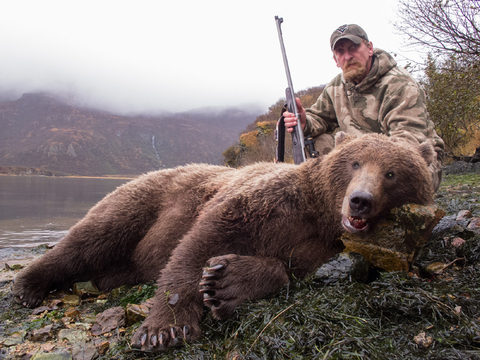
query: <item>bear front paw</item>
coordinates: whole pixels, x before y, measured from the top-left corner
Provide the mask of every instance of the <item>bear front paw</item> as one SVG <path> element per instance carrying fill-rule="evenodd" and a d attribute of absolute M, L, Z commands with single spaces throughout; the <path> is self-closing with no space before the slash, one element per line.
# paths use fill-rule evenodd
<path fill-rule="evenodd" d="M 34 308 L 40 305 L 46 296 L 48 292 L 45 288 L 41 286 L 37 286 L 30 284 L 21 277 L 17 275 L 17 278 L 15 278 L 12 287 L 12 292 L 15 302 L 29 308 Z"/>
<path fill-rule="evenodd" d="M 144 324 L 136 332 L 132 340 L 132 347 L 147 352 L 166 352 L 171 347 L 176 347 L 183 346 L 185 343 L 190 341 L 198 336 L 190 325 L 170 325 L 172 326 L 162 328 L 154 327 Z"/>
<path fill-rule="evenodd" d="M 232 266 L 239 257 L 236 255 L 229 255 L 213 258 L 209 261 L 203 271 L 202 280 L 199 284 L 201 293 L 203 294 L 203 301 L 206 306 L 210 308 L 215 318 L 220 320 L 224 320 L 232 316 L 236 308 L 244 299 L 244 294 L 239 294 L 238 279 L 236 276 L 231 276 L 228 268 Z"/>

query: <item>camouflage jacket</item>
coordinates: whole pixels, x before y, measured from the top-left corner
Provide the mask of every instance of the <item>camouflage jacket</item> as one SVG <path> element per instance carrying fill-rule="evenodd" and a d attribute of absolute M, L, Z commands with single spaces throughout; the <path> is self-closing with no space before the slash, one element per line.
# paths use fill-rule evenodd
<path fill-rule="evenodd" d="M 327 85 L 315 104 L 311 108 L 306 109 L 307 121 L 304 133 L 316 136 L 326 133 L 332 133 L 338 127 L 344 132 L 358 135 L 372 132 L 383 133 L 389 136 L 402 138 L 413 143 L 431 142 L 437 154 L 437 159 L 430 167 L 433 176 L 434 186 L 437 191 L 441 180 L 441 167 L 444 155 L 444 142 L 435 132 L 433 123 L 430 119 L 426 107 L 425 94 L 418 84 L 405 69 L 398 67 L 394 59 L 383 50 L 374 49 L 372 68 L 365 79 L 357 85 L 346 81 L 341 73 Z"/>

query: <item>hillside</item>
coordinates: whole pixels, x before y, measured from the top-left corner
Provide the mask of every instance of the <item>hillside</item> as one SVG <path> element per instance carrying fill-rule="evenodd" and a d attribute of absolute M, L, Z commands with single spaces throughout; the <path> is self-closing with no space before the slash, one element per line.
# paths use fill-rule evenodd
<path fill-rule="evenodd" d="M 257 117 L 254 122 L 250 123 L 242 133 L 237 141 L 223 153 L 225 164 L 234 167 L 239 167 L 262 161 L 273 161 L 275 154 L 276 143 L 273 135 L 277 122 L 281 115 L 285 103 L 285 99 L 280 99 L 274 104 L 270 106 L 267 112 Z M 304 89 L 296 93 L 295 96 L 300 98 L 302 104 L 306 109 L 314 104 L 324 89 L 324 85 Z M 287 133 L 285 145 L 285 162 L 293 162 L 291 144 L 291 136 Z"/>
<path fill-rule="evenodd" d="M 0 166 L 30 167 L 76 175 L 86 175 L 139 174 L 162 168 L 168 168 L 194 162 L 222 164 L 222 152 L 238 139 L 238 135 L 261 111 L 256 109 L 250 113 L 242 109 L 230 108 L 217 108 L 193 110 L 188 112 L 155 116 L 122 116 L 107 112 L 78 106 L 60 97 L 46 93 L 28 93 L 14 101 L 5 101 L 0 103 Z"/>

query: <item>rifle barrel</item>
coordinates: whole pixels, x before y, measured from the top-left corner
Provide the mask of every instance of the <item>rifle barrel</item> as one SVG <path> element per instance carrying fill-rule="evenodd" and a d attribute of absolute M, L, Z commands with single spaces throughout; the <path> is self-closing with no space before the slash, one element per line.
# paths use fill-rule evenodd
<path fill-rule="evenodd" d="M 296 104 L 293 85 L 285 49 L 281 27 L 281 23 L 283 22 L 283 18 L 275 16 L 276 23 L 279 40 L 286 74 L 288 87 L 286 90 L 286 94 L 287 104 L 290 112 L 294 113 L 297 119 L 297 124 L 294 129 L 294 133 L 292 133 L 292 139 L 294 142 L 293 153 L 294 151 L 294 160 L 295 164 L 298 164 L 307 160 L 306 159 L 304 148 L 305 148 L 303 131 L 301 127 L 300 116 Z M 296 143 L 297 141 L 300 145 L 300 149 Z"/>

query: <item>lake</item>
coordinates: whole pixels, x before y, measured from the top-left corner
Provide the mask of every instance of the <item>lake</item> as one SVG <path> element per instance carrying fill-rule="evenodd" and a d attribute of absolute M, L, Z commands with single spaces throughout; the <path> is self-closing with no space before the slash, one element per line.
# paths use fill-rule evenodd
<path fill-rule="evenodd" d="M 75 224 L 86 214 L 88 210 L 106 195 L 119 186 L 132 179 L 77 178 L 22 176 L 0 176 L 0 252 L 11 251 L 11 249 L 31 248 L 42 244 L 59 242 L 67 233 L 69 228 Z"/>

